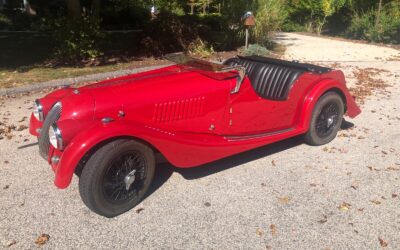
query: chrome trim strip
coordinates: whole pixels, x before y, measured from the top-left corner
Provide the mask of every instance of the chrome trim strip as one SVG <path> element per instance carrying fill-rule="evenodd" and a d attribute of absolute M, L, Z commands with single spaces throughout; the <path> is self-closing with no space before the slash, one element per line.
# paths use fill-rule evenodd
<path fill-rule="evenodd" d="M 294 128 L 289 128 L 287 129 L 281 130 L 273 132 L 264 133 L 258 134 L 249 135 L 237 136 L 225 136 L 224 138 L 228 140 L 229 141 L 239 141 L 248 140 L 257 139 L 270 136 L 276 135 L 288 132 L 294 130 Z"/>
<path fill-rule="evenodd" d="M 43 107 L 40 103 L 38 99 L 37 100 L 36 98 L 35 103 L 37 110 L 36 110 L 39 116 L 39 121 L 43 122 L 44 120 Z M 35 113 L 35 110 L 34 111 Z"/>

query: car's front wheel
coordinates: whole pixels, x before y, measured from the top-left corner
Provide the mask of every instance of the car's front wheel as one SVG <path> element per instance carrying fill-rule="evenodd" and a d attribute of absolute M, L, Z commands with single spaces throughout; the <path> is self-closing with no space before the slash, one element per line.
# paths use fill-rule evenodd
<path fill-rule="evenodd" d="M 131 209 L 139 203 L 149 188 L 154 175 L 155 165 L 155 159 L 153 150 L 148 146 L 142 143 L 132 140 L 120 139 L 108 143 L 96 150 L 87 162 L 82 171 L 79 181 L 79 189 L 82 200 L 91 210 L 103 216 L 109 217 L 113 217 L 123 213 Z"/>
<path fill-rule="evenodd" d="M 332 141 L 336 137 L 337 133 L 341 126 L 344 112 L 344 106 L 342 98 L 335 92 L 328 92 L 321 97 L 318 101 L 314 108 L 311 119 L 309 130 L 305 136 L 305 140 L 308 144 L 316 146 L 326 144 Z"/>

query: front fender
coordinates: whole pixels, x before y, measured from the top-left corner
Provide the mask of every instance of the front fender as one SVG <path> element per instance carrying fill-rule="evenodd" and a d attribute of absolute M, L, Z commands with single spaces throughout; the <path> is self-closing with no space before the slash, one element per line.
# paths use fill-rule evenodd
<path fill-rule="evenodd" d="M 347 108 L 346 115 L 353 118 L 360 114 L 361 110 L 355 102 L 353 97 L 344 83 L 340 83 L 340 82 L 334 79 L 324 79 L 315 84 L 313 88 L 309 91 L 304 101 L 300 118 L 299 124 L 303 129 L 305 131 L 309 130 L 308 129 L 314 107 L 318 101 L 321 96 L 325 93 L 329 91 L 336 91 L 340 93 L 345 99 L 345 104 Z"/>
<path fill-rule="evenodd" d="M 133 125 L 122 121 L 114 121 L 104 125 L 101 121 L 97 121 L 86 130 L 80 133 L 71 140 L 68 145 L 62 153 L 59 162 L 52 168 L 55 169 L 55 177 L 54 184 L 59 188 L 63 189 L 69 186 L 70 183 L 75 170 L 81 159 L 93 148 L 100 143 L 112 138 L 123 137 L 134 137 L 147 142 L 148 138 L 143 135 L 149 135 L 152 130 L 144 126 Z"/>

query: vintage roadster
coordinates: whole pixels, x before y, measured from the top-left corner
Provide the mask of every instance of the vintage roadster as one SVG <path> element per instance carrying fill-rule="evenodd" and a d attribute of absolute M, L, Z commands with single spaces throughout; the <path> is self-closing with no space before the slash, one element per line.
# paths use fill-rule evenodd
<path fill-rule="evenodd" d="M 354 117 L 361 112 L 347 89 L 342 71 L 313 65 L 254 56 L 230 58 L 222 64 L 218 64 L 192 58 L 183 54 L 172 54 L 167 57 L 177 64 L 146 72 L 129 75 L 78 88 L 64 87 L 36 101 L 30 122 L 30 133 L 38 138 L 39 153 L 50 164 L 55 174 L 54 184 L 60 188 L 67 188 L 75 172 L 79 177 L 79 189 L 82 200 L 94 212 L 107 217 L 113 217 L 131 209 L 142 199 L 151 184 L 155 170 L 155 153 L 160 154 L 176 167 L 187 168 L 196 166 L 298 135 L 303 135 L 309 145 L 323 145 L 334 139 L 341 125 L 343 114 Z"/>

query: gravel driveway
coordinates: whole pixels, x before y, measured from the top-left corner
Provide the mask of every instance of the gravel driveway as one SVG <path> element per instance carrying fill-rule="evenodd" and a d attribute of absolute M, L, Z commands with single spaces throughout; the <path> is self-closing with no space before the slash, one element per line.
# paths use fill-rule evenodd
<path fill-rule="evenodd" d="M 12 249 L 36 249 L 39 243 L 44 243 L 43 249 L 132 249 L 155 248 L 200 249 L 366 249 L 400 249 L 400 66 L 399 51 L 389 48 L 295 34 L 279 34 L 277 39 L 288 45 L 287 58 L 335 66 L 345 71 L 351 87 L 365 97 L 362 115 L 350 121 L 354 126 L 341 131 L 338 138 L 325 147 L 312 147 L 302 144 L 301 139 L 297 138 L 278 143 L 194 169 L 178 170 L 167 164 L 158 165 L 156 181 L 149 196 L 133 210 L 113 219 L 107 219 L 90 212 L 80 200 L 76 176 L 68 190 L 58 190 L 53 184 L 53 174 L 48 165 L 39 157 L 37 146 L 28 146 L 36 141 L 28 133 L 27 126 L 33 100 L 45 94 L 33 94 L 0 100 L 0 127 L 10 132 L 0 142 L 0 247 Z M 48 235 L 37 242 L 38 237 L 43 234 Z"/>

